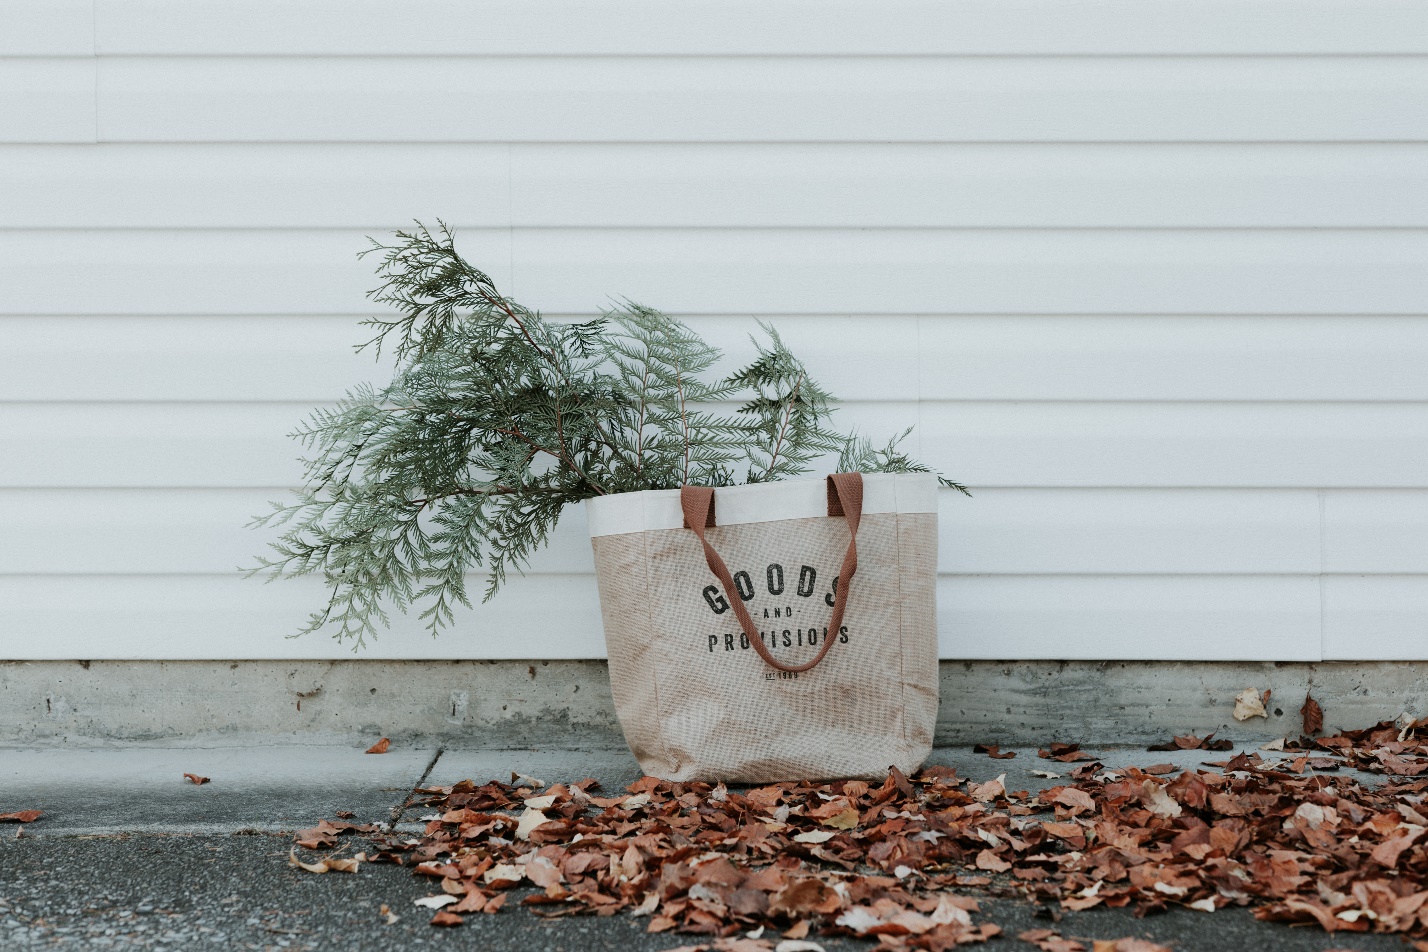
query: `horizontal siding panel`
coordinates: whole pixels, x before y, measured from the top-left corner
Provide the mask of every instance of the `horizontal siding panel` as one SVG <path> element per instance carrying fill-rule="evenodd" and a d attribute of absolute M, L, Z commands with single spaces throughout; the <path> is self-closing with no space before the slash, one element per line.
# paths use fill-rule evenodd
<path fill-rule="evenodd" d="M 333 401 L 358 383 L 389 380 L 391 362 L 354 352 L 353 345 L 373 336 L 357 317 L 50 317 L 0 318 L 5 345 L 0 351 L 0 401 Z M 774 324 L 786 343 L 807 362 L 817 379 L 834 383 L 837 397 L 850 401 L 916 400 L 918 396 L 917 319 L 909 316 L 870 319 L 830 315 L 780 318 Z M 727 356 L 710 374 L 730 373 L 756 356 L 750 336 L 761 332 L 750 317 L 695 317 L 689 323 Z M 859 372 L 847 374 L 846 361 L 849 351 L 859 354 Z"/>
<path fill-rule="evenodd" d="M 390 379 L 391 361 L 356 352 L 353 346 L 373 336 L 357 316 L 334 317 L 251 316 L 237 317 L 132 317 L 50 316 L 0 318 L 0 401 L 204 402 L 287 401 L 311 404 L 333 402 L 359 383 L 381 383 Z"/>
<path fill-rule="evenodd" d="M 98 92 L 102 141 L 1086 141 L 1425 141 L 1428 130 L 1420 91 L 1428 81 L 1428 58 L 1279 57 L 949 58 L 749 57 L 620 58 L 432 57 L 363 58 L 108 58 L 100 61 Z"/>
<path fill-rule="evenodd" d="M 508 152 L 506 145 L 422 145 L 418 146 L 310 144 L 209 145 L 205 144 L 124 145 L 103 144 L 83 146 L 0 146 L 0 187 L 10 196 L 0 209 L 0 228 L 347 228 L 389 232 L 416 219 L 444 219 L 463 227 L 507 227 L 510 223 Z"/>
<path fill-rule="evenodd" d="M 373 659 L 596 658 L 605 656 L 594 576 L 514 578 L 505 597 L 460 614 L 457 627 L 434 639 L 415 615 L 393 614 L 393 627 L 360 652 L 325 635 L 290 638 L 325 601 L 325 592 L 319 579 L 296 579 L 267 584 L 233 574 L 222 576 L 186 576 L 0 577 L 0 608 L 6 623 L 0 631 L 0 659 L 205 659 L 366 658 Z"/>
<path fill-rule="evenodd" d="M 91 56 L 95 50 L 95 31 L 93 0 L 5 0 L 0 5 L 0 57 L 21 57 Z"/>
<path fill-rule="evenodd" d="M 1255 577 L 993 577 L 973 578 L 942 577 L 938 589 L 939 653 L 942 658 L 1087 660 L 1129 658 L 1148 660 L 1263 660 L 1308 661 L 1320 658 L 1318 582 L 1313 578 Z"/>
<path fill-rule="evenodd" d="M 771 320 L 788 344 L 838 397 L 851 401 L 949 400 L 1128 401 L 1428 401 L 1428 317 L 904 316 L 782 315 Z M 54 316 L 0 318 L 0 401 L 291 401 L 315 403 L 333 401 L 358 382 L 386 380 L 389 364 L 355 352 L 352 345 L 371 336 L 356 315 L 337 317 L 267 316 L 165 317 Z M 756 322 L 749 316 L 692 316 L 687 323 L 728 355 L 715 372 L 726 372 L 752 358 Z M 849 353 L 859 356 L 855 373 L 846 365 Z"/>
<path fill-rule="evenodd" d="M 1419 6 L 1400 3 L 1311 0 L 1288 7 L 1272 0 L 1096 0 L 1071 6 L 1052 0 L 967 0 L 954 4 L 913 0 L 880 3 L 724 1 L 670 4 L 652 0 L 631 0 L 595 5 L 569 0 L 466 3 L 459 0 L 411 0 L 398 6 L 374 0 L 252 0 L 240 7 L 169 0 L 96 0 L 100 50 L 108 54 L 462 54 L 494 46 L 511 54 L 740 54 L 1237 53 L 1428 53 L 1428 17 Z"/>
<path fill-rule="evenodd" d="M 946 490 L 941 498 L 939 569 L 945 574 L 1310 574 L 1319 570 L 1318 498 L 1313 491 L 1210 491 L 980 490 L 972 500 Z M 253 563 L 277 530 L 246 528 L 252 516 L 268 511 L 268 500 L 289 498 L 277 490 L 54 490 L 0 490 L 0 525 L 6 526 L 8 545 L 0 549 L 0 575 L 155 575 L 222 574 Z M 580 575 L 594 572 L 583 505 L 567 508 L 548 546 L 533 559 L 530 574 Z"/>
<path fill-rule="evenodd" d="M 1325 492 L 1324 497 L 1324 571 L 1338 573 L 1428 573 L 1428 493 L 1405 490 L 1384 492 Z M 1421 632 L 1428 639 L 1428 625 Z"/>
<path fill-rule="evenodd" d="M 1428 574 L 1393 576 L 1345 576 L 1324 578 L 1324 656 L 1326 660 L 1428 660 Z"/>
<path fill-rule="evenodd" d="M 944 490 L 939 521 L 939 571 L 952 575 L 1033 574 L 1298 574 L 1319 571 L 1319 520 L 1316 494 L 1309 491 L 1018 490 L 985 488 L 969 499 Z"/>
<path fill-rule="evenodd" d="M 67 143 L 94 142 L 96 134 L 95 60 L 87 58 L 0 58 L 0 143 Z"/>
<path fill-rule="evenodd" d="M 1428 404 L 1220 404 L 1029 403 L 923 404 L 919 436 L 923 460 L 973 487 L 1017 486 L 1350 487 L 1422 487 L 1428 484 Z"/>
<path fill-rule="evenodd" d="M 0 228 L 391 228 L 415 218 L 443 218 L 458 227 L 1132 227 L 1428 227 L 1428 145 L 1412 143 L 1294 144 L 883 144 L 473 144 L 330 143 L 106 144 L 95 146 L 13 146 L 0 149 L 0 188 L 12 189 L 11 200 L 0 206 Z"/>
<path fill-rule="evenodd" d="M 1263 232 L 1065 231 L 750 231 L 550 230 L 515 231 L 516 295 L 554 311 L 586 310 L 593 294 L 621 294 L 680 313 L 1075 313 L 1284 314 L 1421 313 L 1428 294 L 1428 231 L 1267 231 Z"/>
<path fill-rule="evenodd" d="M 0 313 L 32 315 L 169 314 L 217 315 L 236 314 L 351 314 L 365 311 L 366 292 L 375 285 L 373 258 L 359 260 L 356 255 L 370 244 L 362 231 L 239 231 L 183 232 L 157 230 L 128 232 L 48 231 L 0 232 L 0 284 L 8 291 L 0 300 Z M 504 288 L 511 287 L 509 231 L 467 229 L 462 238 L 462 251 Z M 74 281 L 75 274 L 85 274 L 86 280 Z M 598 305 L 599 291 L 590 296 Z"/>
<path fill-rule="evenodd" d="M 920 404 L 921 424 L 906 445 L 909 451 L 973 488 L 1022 487 L 1274 488 L 1279 487 L 1428 488 L 1428 404 L 1151 404 L 990 402 Z M 284 438 L 310 411 L 300 404 L 16 404 L 0 415 L 0 487 L 260 487 L 297 485 L 297 443 Z M 918 419 L 918 403 L 852 403 L 841 408 L 841 424 L 883 439 Z"/>
<path fill-rule="evenodd" d="M 1428 147 L 1407 143 L 1305 144 L 869 143 L 865 144 L 621 144 L 517 145 L 512 152 L 512 208 L 516 226 L 658 227 L 674 224 L 713 227 L 1339 227 L 1422 226 L 1428 219 Z"/>
<path fill-rule="evenodd" d="M 1218 317 L 1079 316 L 924 317 L 919 319 L 920 391 L 925 400 L 1053 400 L 1241 401 L 1245 400 L 1420 401 L 1428 398 L 1428 317 L 1292 316 Z"/>
<path fill-rule="evenodd" d="M 943 658 L 1218 660 L 1316 660 L 1318 656 L 1318 590 L 1316 580 L 1276 577 L 1050 578 L 1036 577 L 941 578 L 938 585 L 940 653 Z M 352 649 L 324 636 L 288 637 L 323 600 L 321 581 L 306 578 L 265 584 L 235 576 L 0 577 L 0 606 L 8 622 L 0 633 L 0 659 L 45 659 L 351 658 Z M 535 576 L 514 580 L 498 599 L 459 614 L 456 628 L 433 640 L 413 616 L 394 616 L 394 627 L 357 655 L 366 658 L 600 658 L 605 654 L 594 576 Z"/>
<path fill-rule="evenodd" d="M 1428 231 L 1154 231 L 522 229 L 467 229 L 458 240 L 462 254 L 529 306 L 553 313 L 587 313 L 611 299 L 625 297 L 679 314 L 1258 314 L 1418 314 L 1428 298 Z M 363 308 L 365 291 L 373 285 L 372 262 L 354 257 L 367 243 L 361 230 L 144 231 L 0 231 L 0 314 L 350 314 Z"/>

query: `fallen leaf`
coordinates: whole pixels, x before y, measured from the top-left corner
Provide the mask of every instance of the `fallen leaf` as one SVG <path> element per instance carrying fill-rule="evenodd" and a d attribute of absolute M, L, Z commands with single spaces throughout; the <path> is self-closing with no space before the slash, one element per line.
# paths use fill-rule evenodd
<path fill-rule="evenodd" d="M 835 921 L 837 925 L 841 925 L 859 934 L 863 934 L 876 927 L 882 925 L 884 920 L 871 909 L 865 906 L 854 906 L 840 914 Z"/>
<path fill-rule="evenodd" d="M 292 867 L 316 874 L 324 874 L 331 871 L 355 873 L 359 870 L 361 859 L 352 859 L 325 858 L 315 863 L 306 863 L 297 859 L 295 849 L 290 851 L 288 864 Z"/>
<path fill-rule="evenodd" d="M 541 810 L 533 808 L 527 808 L 519 819 L 516 834 L 518 839 L 528 840 L 531 832 L 542 825 L 548 822 L 548 818 Z"/>
<path fill-rule="evenodd" d="M 839 833 L 834 830 L 815 830 L 798 834 L 793 838 L 795 842 L 814 844 L 820 844 L 829 841 Z"/>
<path fill-rule="evenodd" d="M 393 913 L 387 904 L 381 904 L 379 910 L 379 915 L 385 919 L 385 924 L 390 925 L 395 924 L 401 918 Z"/>
<path fill-rule="evenodd" d="M 980 784 L 969 784 L 969 792 L 975 801 L 984 803 L 989 802 L 1005 795 L 1006 791 L 1004 783 L 1006 775 L 1003 773 L 993 780 Z"/>
<path fill-rule="evenodd" d="M 1050 759 L 1062 762 L 1070 762 L 1096 759 L 1093 755 L 1080 749 L 1080 744 L 1053 742 L 1048 749 L 1038 750 L 1038 756 L 1044 759 Z"/>
<path fill-rule="evenodd" d="M 1152 745 L 1146 749 L 1150 751 L 1199 750 L 1227 751 L 1233 749 L 1233 743 L 1225 739 L 1214 741 L 1214 731 L 1202 738 L 1192 734 L 1173 737 L 1171 741 L 1165 743 Z"/>
<path fill-rule="evenodd" d="M 1158 816 L 1172 818 L 1180 816 L 1183 811 L 1181 805 L 1168 794 L 1163 786 L 1151 780 L 1145 780 L 1142 785 L 1142 799 L 1147 809 Z"/>
<path fill-rule="evenodd" d="M 43 815 L 43 811 L 39 810 L 27 810 L 8 813 L 0 814 L 0 822 L 14 822 L 23 824 L 35 822 Z"/>
<path fill-rule="evenodd" d="M 390 742 L 388 738 L 383 737 L 364 752 L 370 754 L 384 754 L 388 752 L 390 748 Z"/>
<path fill-rule="evenodd" d="M 1000 858 L 996 853 L 989 849 L 983 849 L 978 853 L 975 862 L 977 868 L 992 872 L 1004 872 L 1012 868 L 1011 864 Z"/>
<path fill-rule="evenodd" d="M 1043 928 L 1024 931 L 1018 935 L 1018 940 L 1034 945 L 1043 952 L 1085 952 L 1086 946 L 1077 940 L 1067 939 L 1061 936 L 1052 930 Z"/>
<path fill-rule="evenodd" d="M 316 874 L 324 874 L 328 871 L 327 864 L 320 862 L 311 864 L 300 861 L 296 856 L 295 850 L 291 850 L 288 862 L 289 866 L 307 871 Z"/>
<path fill-rule="evenodd" d="M 1237 721 L 1244 721 L 1254 717 L 1267 717 L 1268 715 L 1264 704 L 1269 692 L 1260 693 L 1256 688 L 1246 688 L 1235 697 L 1232 715 Z"/>
<path fill-rule="evenodd" d="M 825 952 L 824 947 L 818 943 L 810 941 L 785 939 L 774 946 L 774 952 Z"/>
<path fill-rule="evenodd" d="M 1301 711 L 1303 733 L 1307 735 L 1314 735 L 1320 733 L 1323 727 L 1323 714 L 1321 706 L 1307 692 Z"/>
<path fill-rule="evenodd" d="M 494 884 L 498 886 L 518 884 L 525 876 L 525 867 L 513 864 L 497 864 L 486 870 L 483 875 L 483 881 L 488 884 Z"/>
<path fill-rule="evenodd" d="M 978 744 L 973 747 L 973 753 L 983 753 L 994 759 L 1011 759 L 1016 757 L 1016 751 L 1010 751 L 1002 752 L 998 745 L 988 745 Z"/>
<path fill-rule="evenodd" d="M 464 922 L 463 917 L 454 913 L 443 910 L 439 910 L 430 921 L 430 924 L 434 926 L 451 927 L 461 926 Z"/>
<path fill-rule="evenodd" d="M 836 815 L 820 820 L 823 825 L 840 830 L 851 830 L 858 825 L 860 814 L 855 807 L 849 806 Z"/>
<path fill-rule="evenodd" d="M 415 905 L 432 909 L 439 909 L 444 906 L 455 903 L 459 901 L 457 897 L 448 894 L 420 897 L 413 901 Z"/>
<path fill-rule="evenodd" d="M 183 777 L 193 784 L 198 785 L 206 784 L 210 782 L 210 778 L 192 773 L 183 772 Z"/>

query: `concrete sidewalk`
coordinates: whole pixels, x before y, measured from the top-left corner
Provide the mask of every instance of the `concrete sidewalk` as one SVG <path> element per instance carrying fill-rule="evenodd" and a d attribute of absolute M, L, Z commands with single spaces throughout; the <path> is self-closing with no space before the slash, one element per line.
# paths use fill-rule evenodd
<path fill-rule="evenodd" d="M 46 815 L 17 834 L 0 825 L 0 949 L 101 948 L 380 949 L 421 948 L 652 952 L 695 943 L 695 937 L 645 934 L 643 921 L 626 917 L 543 920 L 514 904 L 497 916 L 472 916 L 460 930 L 430 928 L 430 912 L 411 903 L 432 891 L 429 883 L 395 866 L 365 866 L 358 875 L 313 876 L 286 867 L 291 831 L 350 810 L 359 822 L 415 823 L 420 811 L 410 806 L 414 786 L 509 778 L 513 771 L 552 783 L 597 777 L 608 791 L 622 788 L 641 774 L 630 753 L 622 749 L 488 751 L 397 748 L 382 756 L 334 747 L 174 748 L 113 750 L 0 750 L 0 812 L 40 808 Z M 1139 921 L 1124 911 L 1095 910 L 1067 916 L 1057 928 L 1065 936 L 1109 938 L 1141 935 L 1183 951 L 1234 948 L 1401 950 L 1400 941 L 1388 936 L 1343 936 L 1258 922 L 1242 909 L 1209 914 L 1180 911 Z M 1020 749 L 1015 759 L 995 760 L 963 748 L 939 748 L 930 759 L 978 782 L 1004 773 L 1008 789 L 1038 790 L 1062 782 L 1074 765 L 1038 759 L 1035 749 Z M 1014 941 L 1017 931 L 1050 925 L 1029 902 L 994 898 L 985 902 L 986 917 L 1006 929 L 1001 948 L 1032 948 Z M 1232 755 L 1199 751 L 1154 753 L 1135 747 L 1092 750 L 1107 765 L 1168 763 L 1185 768 Z M 876 948 L 863 940 L 818 940 L 828 951 Z M 401 919 L 391 926 L 377 912 L 386 903 Z M 212 778 L 199 787 L 182 778 L 185 771 Z M 1038 777 L 1033 770 L 1063 774 L 1063 778 Z"/>

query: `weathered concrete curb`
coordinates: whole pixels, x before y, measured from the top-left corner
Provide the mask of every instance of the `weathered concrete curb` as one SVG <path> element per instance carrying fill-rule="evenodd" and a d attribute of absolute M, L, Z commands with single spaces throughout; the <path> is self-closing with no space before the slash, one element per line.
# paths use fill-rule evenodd
<path fill-rule="evenodd" d="M 374 735 L 449 748 L 623 747 L 603 661 L 408 662 L 340 660 L 336 661 L 181 661 L 0 662 L 0 746 L 241 745 L 252 743 L 351 744 Z M 1299 731 L 1299 707 L 1309 689 L 1325 710 L 1326 726 L 1357 727 L 1408 712 L 1428 714 L 1428 662 L 942 662 L 938 744 L 1040 744 L 1056 739 L 1108 744 L 1165 740 L 1174 732 L 1232 731 L 1237 737 L 1279 737 Z M 1232 721 L 1233 696 L 1246 687 L 1272 690 L 1268 718 Z"/>

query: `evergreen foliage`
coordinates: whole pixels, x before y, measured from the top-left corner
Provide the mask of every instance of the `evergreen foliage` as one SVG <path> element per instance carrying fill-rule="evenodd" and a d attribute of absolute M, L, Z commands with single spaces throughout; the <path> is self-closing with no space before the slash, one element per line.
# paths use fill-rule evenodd
<path fill-rule="evenodd" d="M 379 253 L 379 285 L 368 297 L 395 310 L 395 317 L 365 321 L 378 332 L 359 349 L 390 350 L 398 362 L 392 382 L 384 388 L 358 387 L 332 408 L 320 409 L 294 435 L 304 445 L 304 488 L 290 504 L 277 503 L 253 524 L 282 527 L 273 552 L 247 571 L 272 577 L 321 573 L 329 588 L 328 604 L 311 615 L 303 633 L 326 628 L 359 647 L 389 622 L 387 610 L 417 607 L 433 634 L 452 623 L 456 605 L 470 605 L 465 576 L 473 567 L 485 573 L 487 599 L 546 542 L 565 506 L 599 494 L 776 480 L 804 474 L 821 457 L 837 454 L 839 471 L 927 472 L 897 448 L 910 429 L 880 449 L 858 435 L 842 435 L 829 425 L 835 402 L 767 324 L 754 361 L 723 380 L 702 379 L 723 356 L 679 320 L 627 301 L 586 323 L 551 322 L 500 293 L 491 278 L 461 258 L 444 223 L 434 232 L 421 225 L 363 253 Z"/>

